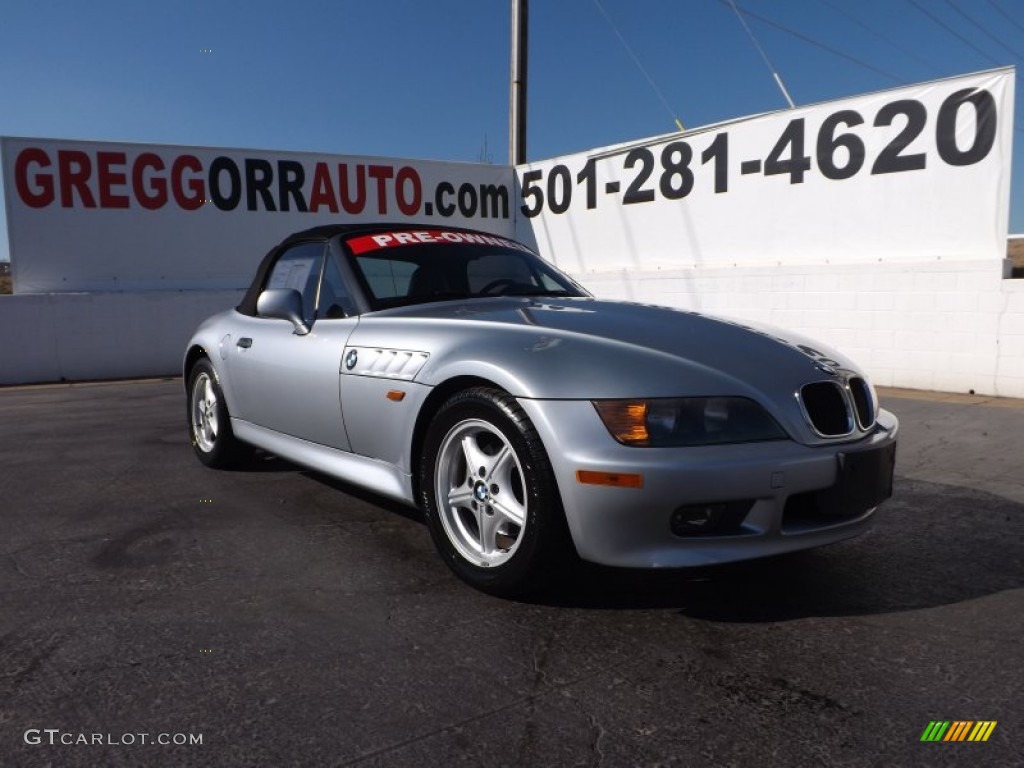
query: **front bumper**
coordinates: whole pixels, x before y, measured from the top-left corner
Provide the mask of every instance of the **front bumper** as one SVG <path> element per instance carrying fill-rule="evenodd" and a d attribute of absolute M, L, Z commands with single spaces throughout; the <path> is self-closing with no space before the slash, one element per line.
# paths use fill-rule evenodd
<path fill-rule="evenodd" d="M 889 459 L 897 441 L 898 423 L 894 415 L 881 409 L 875 430 L 862 440 L 811 447 L 788 441 L 683 448 L 643 448 L 623 446 L 611 438 L 589 401 L 519 400 L 541 436 L 553 467 L 571 535 L 580 558 L 605 565 L 625 567 L 689 567 L 764 557 L 833 543 L 862 533 L 869 527 L 876 507 L 849 510 L 842 500 L 855 484 L 877 482 L 871 462 L 862 463 L 856 474 L 842 473 L 841 462 L 853 452 L 882 451 Z M 671 526 L 672 514 L 682 506 L 749 501 L 751 506 L 739 525 L 727 531 L 697 535 L 677 535 Z M 577 480 L 577 470 L 643 475 L 642 487 L 636 488 L 583 484 Z"/>

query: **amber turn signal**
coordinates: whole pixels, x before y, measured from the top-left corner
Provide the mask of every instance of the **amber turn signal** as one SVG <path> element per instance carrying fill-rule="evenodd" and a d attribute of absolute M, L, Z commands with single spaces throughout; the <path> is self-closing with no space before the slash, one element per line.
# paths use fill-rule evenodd
<path fill-rule="evenodd" d="M 578 482 L 582 484 L 589 484 L 628 488 L 641 488 L 643 484 L 643 474 L 631 473 L 620 473 L 584 470 L 577 470 L 576 475 Z"/>
<path fill-rule="evenodd" d="M 650 440 L 646 421 L 649 406 L 647 401 L 606 400 L 604 401 L 595 401 L 594 405 L 607 428 L 618 441 L 627 444 L 645 444 Z"/>

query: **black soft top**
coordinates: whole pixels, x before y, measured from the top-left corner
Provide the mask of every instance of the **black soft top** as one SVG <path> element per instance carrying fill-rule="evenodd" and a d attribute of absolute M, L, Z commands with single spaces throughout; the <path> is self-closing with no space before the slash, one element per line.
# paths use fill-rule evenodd
<path fill-rule="evenodd" d="M 279 252 L 295 244 L 305 242 L 327 241 L 336 236 L 381 231 L 400 231 L 443 228 L 444 230 L 475 233 L 479 231 L 462 227 L 443 225 L 436 223 L 429 224 L 404 222 L 377 222 L 373 223 L 339 224 L 324 225 L 300 231 L 290 235 L 268 252 L 263 258 L 251 283 L 236 310 L 242 314 L 256 316 L 256 307 L 258 298 L 272 264 Z M 478 234 L 490 234 L 484 232 Z"/>

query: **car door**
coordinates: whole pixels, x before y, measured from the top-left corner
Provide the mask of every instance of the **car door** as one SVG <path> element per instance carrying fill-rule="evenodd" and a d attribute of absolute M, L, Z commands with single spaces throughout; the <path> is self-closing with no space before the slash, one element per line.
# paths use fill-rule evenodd
<path fill-rule="evenodd" d="M 297 334 L 291 321 L 239 315 L 236 336 L 230 341 L 227 364 L 235 398 L 234 409 L 237 417 L 274 431 L 331 447 L 349 450 L 340 401 L 340 379 L 341 357 L 347 340 L 358 320 L 334 257 L 324 242 L 299 243 L 284 251 L 271 268 L 263 289 L 284 288 L 301 292 L 304 318 L 311 331 L 307 334 Z"/>

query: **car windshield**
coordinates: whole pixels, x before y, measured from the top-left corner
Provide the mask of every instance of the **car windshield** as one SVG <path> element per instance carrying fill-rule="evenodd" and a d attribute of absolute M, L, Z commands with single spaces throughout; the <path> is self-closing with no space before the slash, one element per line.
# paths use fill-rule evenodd
<path fill-rule="evenodd" d="M 355 271 L 373 308 L 378 309 L 444 300 L 500 296 L 587 296 L 579 286 L 520 244 L 503 238 L 458 231 L 418 231 L 385 233 L 355 237 L 347 241 Z"/>

